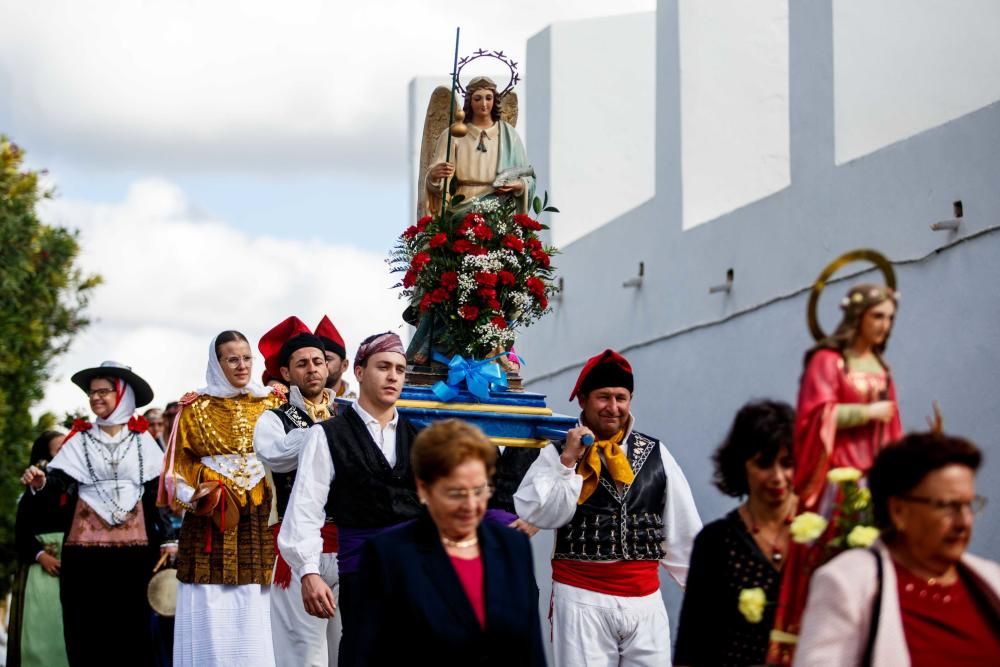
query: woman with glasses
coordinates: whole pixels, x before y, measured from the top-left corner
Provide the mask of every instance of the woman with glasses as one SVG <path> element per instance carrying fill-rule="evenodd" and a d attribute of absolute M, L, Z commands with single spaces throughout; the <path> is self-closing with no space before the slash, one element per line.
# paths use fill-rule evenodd
<path fill-rule="evenodd" d="M 180 531 L 177 567 L 178 588 L 175 621 L 174 666 L 217 665 L 272 666 L 274 659 L 270 630 L 268 593 L 274 559 L 273 538 L 267 526 L 272 498 L 262 465 L 254 454 L 252 438 L 256 420 L 264 411 L 281 405 L 281 398 L 252 380 L 252 354 L 244 334 L 229 330 L 218 334 L 209 345 L 206 387 L 181 399 L 182 408 L 175 421 L 164 460 L 164 482 L 160 490 L 160 502 L 186 511 Z"/>
<path fill-rule="evenodd" d="M 158 558 L 174 551 L 175 547 L 168 542 L 172 532 L 156 509 L 157 486 L 162 466 L 162 451 L 147 431 L 145 419 L 134 415 L 136 408 L 148 404 L 154 397 L 149 384 L 125 365 L 110 361 L 78 372 L 70 379 L 87 394 L 96 423 L 77 418 L 62 447 L 44 469 L 32 465 L 21 478 L 55 513 L 70 512 L 56 569 L 59 579 L 66 653 L 70 665 L 115 664 L 116 660 L 107 652 L 112 645 L 118 664 L 152 665 L 153 653 L 146 588 Z"/>
<path fill-rule="evenodd" d="M 491 493 L 490 482 L 496 459 L 495 447 L 475 426 L 454 419 L 434 423 L 419 434 L 413 446 L 411 458 L 418 494 L 427 511 L 416 521 L 372 539 L 366 544 L 359 575 L 366 594 L 358 605 L 360 635 L 357 655 L 363 664 L 510 665 L 545 665 L 538 608 L 538 595 L 528 537 L 496 522 L 482 522 Z"/>
<path fill-rule="evenodd" d="M 912 434 L 881 452 L 868 476 L 875 518 L 883 534 L 872 550 L 850 549 L 816 571 L 812 580 L 794 665 L 910 665 L 914 667 L 945 665 L 1000 665 L 1000 564 L 965 553 L 972 534 L 974 515 L 985 507 L 985 499 L 975 494 L 975 477 L 981 461 L 980 451 L 967 440 L 935 432 Z"/>

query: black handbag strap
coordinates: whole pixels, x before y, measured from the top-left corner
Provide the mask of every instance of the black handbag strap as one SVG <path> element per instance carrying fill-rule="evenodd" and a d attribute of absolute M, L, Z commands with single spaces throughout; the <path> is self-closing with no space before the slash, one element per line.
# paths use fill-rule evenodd
<path fill-rule="evenodd" d="M 877 583 L 872 608 L 872 612 L 868 634 L 865 649 L 861 663 L 862 667 L 869 667 L 873 664 L 872 661 L 876 636 L 878 631 L 880 617 L 883 583 L 883 564 L 881 555 L 875 547 L 871 547 L 869 550 L 874 556 L 876 561 Z"/>

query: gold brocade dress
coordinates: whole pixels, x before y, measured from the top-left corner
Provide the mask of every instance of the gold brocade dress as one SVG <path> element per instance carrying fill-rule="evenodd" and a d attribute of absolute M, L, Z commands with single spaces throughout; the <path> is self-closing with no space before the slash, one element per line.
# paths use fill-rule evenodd
<path fill-rule="evenodd" d="M 253 431 L 258 417 L 265 411 L 279 406 L 283 401 L 273 394 L 263 398 L 245 395 L 229 398 L 201 395 L 184 408 L 177 419 L 175 473 L 194 488 L 207 481 L 221 482 L 231 493 L 239 508 L 239 523 L 221 532 L 210 516 L 197 516 L 192 511 L 185 514 L 181 528 L 178 550 L 177 577 L 183 583 L 240 585 L 251 584 L 270 585 L 274 557 L 273 536 L 268 528 L 271 494 L 263 468 L 253 451 Z"/>

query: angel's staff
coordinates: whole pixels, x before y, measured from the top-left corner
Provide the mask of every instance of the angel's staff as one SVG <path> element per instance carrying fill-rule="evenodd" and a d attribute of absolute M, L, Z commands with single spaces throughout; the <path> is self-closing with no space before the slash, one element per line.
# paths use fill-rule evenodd
<path fill-rule="evenodd" d="M 449 111 L 449 130 L 446 142 L 445 162 L 450 164 L 451 156 L 452 137 L 462 137 L 468 132 L 464 122 L 465 113 L 463 109 L 456 109 L 455 95 L 456 91 L 459 71 L 458 64 L 458 58 L 460 27 L 457 26 L 451 80 L 451 89 Z M 442 201 L 440 219 L 443 223 L 445 218 L 448 201 L 447 195 L 452 181 L 456 174 L 442 179 L 441 194 Z"/>

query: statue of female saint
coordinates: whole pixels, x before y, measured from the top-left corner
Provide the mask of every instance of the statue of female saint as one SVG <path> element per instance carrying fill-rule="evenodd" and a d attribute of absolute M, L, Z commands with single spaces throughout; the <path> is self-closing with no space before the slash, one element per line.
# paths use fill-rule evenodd
<path fill-rule="evenodd" d="M 902 436 L 893 378 L 883 355 L 892 329 L 898 298 L 894 288 L 875 284 L 861 284 L 851 288 L 841 303 L 842 320 L 833 334 L 822 338 L 806 353 L 799 391 L 793 450 L 795 462 L 794 490 L 799 499 L 798 513 L 815 512 L 830 520 L 838 500 L 837 485 L 827 480 L 827 474 L 832 468 L 851 467 L 866 475 L 879 451 Z M 824 551 L 833 535 L 835 521 L 831 521 L 826 532 L 811 545 L 791 544 L 786 562 L 774 629 L 797 636 L 812 571 L 823 563 Z M 768 664 L 790 664 L 792 647 L 790 643 L 772 641 Z"/>

